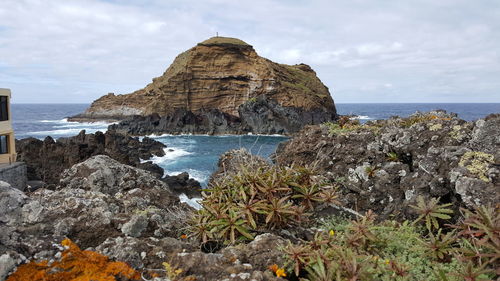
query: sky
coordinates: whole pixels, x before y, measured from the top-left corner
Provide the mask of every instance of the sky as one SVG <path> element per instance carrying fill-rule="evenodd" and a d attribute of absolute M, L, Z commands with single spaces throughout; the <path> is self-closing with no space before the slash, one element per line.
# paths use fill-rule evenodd
<path fill-rule="evenodd" d="M 258 54 L 276 62 L 290 64 L 305 63 L 311 65 L 319 77 L 329 89 L 336 103 L 400 103 L 500 102 L 500 0 L 494 0 L 345 0 L 257 0 L 247 1 L 225 0 L 152 0 L 148 1 L 128 0 L 0 0 L 0 88 L 11 88 L 13 95 L 12 103 L 89 103 L 106 93 L 126 94 L 143 87 L 162 74 L 178 54 L 215 35 L 239 38 L 254 46 Z"/>

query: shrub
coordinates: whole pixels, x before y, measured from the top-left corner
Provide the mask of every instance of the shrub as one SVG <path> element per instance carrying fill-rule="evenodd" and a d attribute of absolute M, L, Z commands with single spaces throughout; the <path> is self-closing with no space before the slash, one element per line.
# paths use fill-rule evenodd
<path fill-rule="evenodd" d="M 287 227 L 299 224 L 306 220 L 315 206 L 323 202 L 336 203 L 336 188 L 315 175 L 312 170 L 304 167 L 283 167 L 264 165 L 255 165 L 248 163 L 240 168 L 236 173 L 220 177 L 210 185 L 209 189 L 205 190 L 200 204 L 204 207 L 194 215 L 190 226 L 191 237 L 195 237 L 203 242 L 210 240 L 222 241 L 226 244 L 244 240 L 249 240 L 253 239 L 255 231 L 265 231 Z"/>
<path fill-rule="evenodd" d="M 457 230 L 425 228 L 408 221 L 401 223 L 393 221 L 376 222 L 372 213 L 367 213 L 364 217 L 351 221 L 336 217 L 324 220 L 320 226 L 322 230 L 316 233 L 313 240 L 289 245 L 283 250 L 287 261 L 286 268 L 302 280 L 436 280 L 440 281 L 479 280 L 494 280 L 499 275 L 500 243 L 500 213 L 498 207 L 480 207 L 473 211 L 463 209 L 464 219 L 452 227 Z M 422 202 L 426 206 L 433 205 L 427 202 Z"/>

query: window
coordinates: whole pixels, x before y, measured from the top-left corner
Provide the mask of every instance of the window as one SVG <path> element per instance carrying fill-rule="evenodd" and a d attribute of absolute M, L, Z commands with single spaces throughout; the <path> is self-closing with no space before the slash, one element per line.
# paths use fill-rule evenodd
<path fill-rule="evenodd" d="M 8 97 L 6 96 L 0 96 L 0 121 L 5 121 L 9 120 L 8 105 Z"/>
<path fill-rule="evenodd" d="M 0 138 L 0 154 L 8 154 L 9 152 L 9 136 L 7 135 L 1 135 Z"/>

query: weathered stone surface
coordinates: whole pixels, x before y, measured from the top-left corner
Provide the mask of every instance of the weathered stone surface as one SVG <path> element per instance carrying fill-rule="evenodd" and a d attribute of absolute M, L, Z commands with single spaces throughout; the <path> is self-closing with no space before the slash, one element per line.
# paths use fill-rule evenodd
<path fill-rule="evenodd" d="M 68 168 L 89 158 L 96 155 L 107 155 L 121 163 L 138 167 L 145 168 L 154 172 L 159 176 L 163 175 L 163 169 L 151 163 L 149 167 L 143 163 L 141 163 L 141 159 L 148 159 L 154 156 L 163 156 L 165 145 L 150 138 L 144 138 L 140 142 L 138 138 L 134 138 L 118 134 L 112 131 L 107 131 L 106 133 L 98 132 L 94 134 L 85 134 L 85 131 L 81 131 L 77 136 L 65 138 L 59 138 L 57 141 L 48 136 L 44 141 L 33 138 L 28 138 L 16 141 L 16 148 L 18 155 L 18 160 L 23 161 L 27 164 L 28 176 L 28 180 L 41 180 L 49 184 L 57 184 L 63 171 Z"/>
<path fill-rule="evenodd" d="M 354 130 L 331 134 L 326 126 L 310 126 L 288 142 L 278 147 L 275 161 L 280 164 L 312 165 L 321 174 L 340 184 L 344 206 L 361 211 L 371 209 L 380 215 L 381 219 L 393 216 L 400 218 L 412 217 L 414 213 L 409 206 L 415 204 L 417 196 L 432 197 L 440 197 L 442 202 L 451 202 L 456 207 L 499 203 L 500 199 L 499 155 L 500 143 L 497 139 L 500 119 L 500 115 L 491 115 L 475 122 L 467 122 L 458 118 L 454 115 L 439 111 L 426 114 L 416 114 L 406 119 L 396 118 L 375 122 Z M 391 158 L 389 153 L 396 157 Z"/>
<path fill-rule="evenodd" d="M 73 167 L 63 174 L 62 185 L 53 190 L 42 188 L 26 196 L 20 191 L 5 184 L 0 184 L 0 189 L 2 208 L 0 228 L 0 250 L 5 251 L 9 250 L 17 252 L 29 258 L 50 258 L 59 250 L 53 247 L 61 242 L 63 238 L 68 237 L 84 249 L 88 247 L 97 247 L 107 239 L 124 236 L 122 232 L 138 238 L 155 237 L 163 237 L 167 235 L 179 235 L 180 228 L 184 227 L 190 208 L 180 205 L 178 198 L 169 190 L 167 185 L 147 172 L 133 167 L 121 164 L 106 156 L 100 155 L 91 158 Z M 181 215 L 184 223 L 177 221 Z M 110 179 L 113 174 L 116 179 Z"/>
<path fill-rule="evenodd" d="M 246 116 L 245 128 L 254 132 L 261 130 L 265 133 L 272 131 L 278 133 L 283 130 L 306 124 L 315 124 L 335 118 L 336 114 L 334 103 L 326 86 L 316 77 L 316 73 L 307 65 L 301 64 L 292 66 L 274 63 L 257 55 L 253 47 L 238 39 L 218 37 L 203 42 L 178 56 L 162 76 L 153 79 L 153 82 L 143 89 L 124 95 L 109 94 L 98 99 L 83 113 L 72 118 L 77 121 L 87 120 L 120 120 L 134 115 L 147 116 L 154 114 L 161 116 L 168 116 L 162 123 L 180 119 L 199 118 L 215 124 L 202 126 L 186 119 L 182 122 L 198 133 L 216 133 L 224 128 L 230 134 L 231 124 L 223 124 Z M 253 118 L 244 113 L 254 113 L 256 109 L 265 113 Z M 249 104 L 259 99 L 267 101 L 262 106 Z M 303 117 L 299 120 L 295 115 Z M 270 119 L 264 119 L 267 114 Z M 164 129 L 169 127 L 159 126 Z"/>
<path fill-rule="evenodd" d="M 62 173 L 59 188 L 78 188 L 88 190 L 96 191 L 114 196 L 118 192 L 123 191 L 127 191 L 138 188 L 145 189 L 152 187 L 157 187 L 168 190 L 168 186 L 163 182 L 156 178 L 153 174 L 146 171 L 122 164 L 115 160 L 105 155 L 97 155 L 81 163 L 75 165 Z"/>
<path fill-rule="evenodd" d="M 27 184 L 27 167 L 25 163 L 19 162 L 15 162 L 10 164 L 6 163 L 4 164 L 0 164 L 0 180 L 8 183 L 12 186 L 22 191 L 26 190 Z"/>

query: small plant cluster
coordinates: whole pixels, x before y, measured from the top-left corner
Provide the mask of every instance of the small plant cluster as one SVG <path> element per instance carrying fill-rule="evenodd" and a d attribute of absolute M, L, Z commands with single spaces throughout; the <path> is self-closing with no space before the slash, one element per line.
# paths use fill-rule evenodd
<path fill-rule="evenodd" d="M 342 116 L 335 122 L 329 122 L 323 123 L 323 126 L 326 126 L 330 135 L 347 135 L 348 133 L 362 129 L 366 129 L 376 133 L 380 130 L 380 125 L 375 123 L 371 123 L 361 124 L 359 121 L 348 116 Z"/>
<path fill-rule="evenodd" d="M 17 271 L 8 277 L 7 281 L 50 281 L 85 280 L 108 281 L 123 280 L 124 277 L 128 280 L 141 280 L 140 274 L 125 263 L 121 262 L 110 261 L 108 257 L 92 251 L 82 251 L 78 246 L 68 239 L 64 239 L 61 244 L 67 249 L 62 252 L 61 260 L 50 263 L 48 261 L 34 262 L 32 261 L 18 267 Z"/>
<path fill-rule="evenodd" d="M 203 242 L 211 240 L 218 241 L 228 244 L 243 240 L 253 240 L 255 232 L 275 229 L 292 226 L 306 220 L 310 213 L 319 203 L 336 203 L 337 196 L 335 187 L 315 176 L 312 170 L 304 167 L 285 167 L 247 164 L 242 166 L 238 173 L 221 177 L 204 192 L 201 204 L 204 207 L 195 214 L 190 227 L 191 236 Z"/>
<path fill-rule="evenodd" d="M 335 218 L 323 222 L 321 226 L 323 230 L 316 233 L 314 239 L 297 244 L 290 244 L 283 250 L 286 254 L 288 272 L 303 280 L 319 281 L 326 280 L 426 280 L 449 281 L 466 280 L 470 281 L 483 280 L 496 280 L 500 273 L 500 209 L 491 207 L 478 207 L 475 211 L 463 210 L 463 218 L 455 225 L 441 225 L 443 221 L 450 218 L 451 211 L 448 204 L 439 204 L 437 199 L 426 202 L 420 199 L 418 205 L 413 207 L 421 214 L 415 222 L 406 221 L 402 223 L 391 221 L 376 222 L 374 214 L 370 211 L 364 216 L 352 221 Z"/>
<path fill-rule="evenodd" d="M 420 123 L 433 121 L 438 120 L 448 121 L 452 119 L 448 117 L 443 117 L 433 114 L 425 113 L 423 114 L 415 114 L 401 120 L 400 125 L 403 127 L 408 128 L 415 124 Z M 432 131 L 440 129 L 436 124 L 434 124 L 430 126 L 434 126 L 435 127 L 431 128 Z"/>

